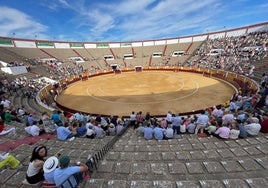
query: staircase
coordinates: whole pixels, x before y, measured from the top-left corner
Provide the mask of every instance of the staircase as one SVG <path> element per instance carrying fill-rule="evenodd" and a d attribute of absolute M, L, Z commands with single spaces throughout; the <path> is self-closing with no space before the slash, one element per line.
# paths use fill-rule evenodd
<path fill-rule="evenodd" d="M 200 187 L 204 188 L 211 187 L 222 188 L 233 187 L 256 187 L 263 188 L 267 187 L 268 183 L 267 175 L 268 171 L 268 136 L 264 134 L 260 134 L 260 136 L 246 139 L 230 140 L 220 140 L 214 137 L 209 137 L 201 138 L 194 135 L 182 135 L 181 139 L 164 140 L 160 141 L 152 140 L 148 141 L 141 137 L 137 136 L 133 129 L 128 129 L 128 132 L 116 143 L 111 151 L 109 151 L 104 160 L 100 162 L 99 167 L 90 180 L 85 183 L 84 187 L 96 187 L 100 188 L 113 187 L 129 187 L 133 188 L 148 187 L 192 187 Z"/>

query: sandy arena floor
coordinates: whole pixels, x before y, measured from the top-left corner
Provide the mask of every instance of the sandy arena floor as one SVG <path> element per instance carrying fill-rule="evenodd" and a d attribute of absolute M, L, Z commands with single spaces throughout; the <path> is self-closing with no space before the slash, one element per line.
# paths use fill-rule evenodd
<path fill-rule="evenodd" d="M 226 83 L 197 74 L 182 72 L 152 71 L 148 72 L 124 72 L 121 74 L 112 74 L 93 77 L 85 81 L 79 81 L 67 87 L 57 99 L 57 102 L 66 107 L 79 111 L 97 114 L 111 115 L 128 116 L 133 111 L 137 112 L 141 111 L 144 113 L 149 112 L 153 115 L 165 115 L 169 109 L 174 113 L 177 112 L 188 112 L 203 109 L 218 104 L 222 104 L 229 100 L 235 91 L 233 87 Z"/>

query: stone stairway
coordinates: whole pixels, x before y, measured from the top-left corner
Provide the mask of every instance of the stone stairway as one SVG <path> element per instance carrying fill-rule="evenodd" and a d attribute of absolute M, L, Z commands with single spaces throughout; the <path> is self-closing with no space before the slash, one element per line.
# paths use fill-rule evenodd
<path fill-rule="evenodd" d="M 263 188 L 268 186 L 268 144 L 268 135 L 261 134 L 257 137 L 251 137 L 247 139 L 229 140 L 220 140 L 214 137 L 210 137 L 200 138 L 195 135 L 183 134 L 181 139 L 177 139 L 158 141 L 154 140 L 148 141 L 136 135 L 131 128 L 127 133 L 115 144 L 113 148 L 100 163 L 98 168 L 90 180 L 85 183 L 84 187 L 96 187 L 100 188 L 113 187 L 171 187 L 203 187 L 256 187 Z"/>
<path fill-rule="evenodd" d="M 90 180 L 84 182 L 80 187 L 84 187 L 109 188 L 113 187 L 118 188 L 168 187 L 172 188 L 179 187 L 203 187 L 201 188 L 213 187 L 234 188 L 232 187 L 255 188 L 266 188 L 268 184 L 268 135 L 261 134 L 257 137 L 251 137 L 246 139 L 230 140 L 220 140 L 214 137 L 207 137 L 203 138 L 188 134 L 182 135 L 182 139 L 177 139 L 158 141 L 154 140 L 148 141 L 136 135 L 132 129 L 128 129 L 126 133 L 115 144 L 112 150 L 109 151 L 105 157 L 99 164 L 97 170 L 95 170 Z M 28 187 L 22 184 L 26 171 L 32 149 L 38 144 L 43 144 L 47 146 L 49 155 L 53 155 L 59 153 L 70 156 L 72 160 L 79 159 L 77 160 L 85 161 L 88 154 L 93 154 L 102 148 L 106 144 L 114 137 L 107 137 L 103 139 L 95 139 L 77 138 L 73 142 L 65 141 L 59 141 L 53 137 L 44 137 L 37 142 L 30 144 L 22 144 L 10 152 L 23 163 L 23 167 L 15 170 L 9 169 L 1 170 L 0 174 L 1 176 L 0 181 L 1 187 Z M 8 135 L 9 139 L 19 139 Z M 23 137 L 24 133 L 20 131 L 20 137 Z M 21 126 L 17 123 L 16 126 Z"/>

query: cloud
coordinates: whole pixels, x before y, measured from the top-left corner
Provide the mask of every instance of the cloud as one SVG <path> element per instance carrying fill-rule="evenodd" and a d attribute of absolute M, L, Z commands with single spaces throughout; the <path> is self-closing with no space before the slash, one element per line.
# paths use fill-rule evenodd
<path fill-rule="evenodd" d="M 24 13 L 15 9 L 7 7 L 0 7 L 0 35 L 3 36 L 10 36 L 14 33 L 16 37 L 25 38 L 34 38 L 35 36 L 43 38 L 47 38 L 47 36 L 43 33 L 47 30 L 47 26 L 41 24 L 35 21 L 31 17 Z"/>
<path fill-rule="evenodd" d="M 267 20 L 267 16 L 266 12 L 268 5 L 264 0 L 263 3 L 254 3 L 254 1 L 244 0 L 240 0 L 229 2 L 221 0 L 204 0 L 200 1 L 192 0 L 186 0 L 182 1 L 174 0 L 100 0 L 96 1 L 82 0 L 44 0 L 37 3 L 33 0 L 29 3 L 33 10 L 40 10 L 40 12 L 36 11 L 21 12 L 19 9 L 24 7 L 18 4 L 16 9 L 8 7 L 0 7 L 0 35 L 5 36 L 11 36 L 14 31 L 17 37 L 28 38 L 33 38 L 36 34 L 38 39 L 52 39 L 71 41 L 126 41 L 158 39 L 197 34 L 212 31 L 222 30 L 224 27 L 229 28 L 241 26 L 256 23 L 253 17 L 263 21 Z"/>

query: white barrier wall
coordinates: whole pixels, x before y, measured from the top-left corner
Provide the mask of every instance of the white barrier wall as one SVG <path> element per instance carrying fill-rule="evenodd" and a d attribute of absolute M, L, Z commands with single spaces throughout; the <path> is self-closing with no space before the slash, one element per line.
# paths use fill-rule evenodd
<path fill-rule="evenodd" d="M 15 75 L 24 74 L 28 72 L 25 66 L 16 66 L 14 67 L 5 67 L 1 68 L 2 71 L 9 74 Z"/>

